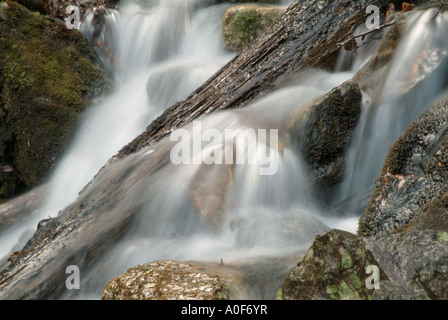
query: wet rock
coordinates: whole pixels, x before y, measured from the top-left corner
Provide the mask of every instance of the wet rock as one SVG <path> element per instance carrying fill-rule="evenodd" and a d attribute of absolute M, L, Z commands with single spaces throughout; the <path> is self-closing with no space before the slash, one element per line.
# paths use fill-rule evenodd
<path fill-rule="evenodd" d="M 218 276 L 207 273 L 204 269 L 195 265 L 180 262 L 170 261 L 156 261 L 128 269 L 125 273 L 114 278 L 105 286 L 102 297 L 103 300 L 228 300 L 228 292 Z"/>
<path fill-rule="evenodd" d="M 293 118 L 289 126 L 289 132 L 293 143 L 302 153 L 311 170 L 311 179 L 319 186 L 327 188 L 332 186 L 341 181 L 343 174 L 346 151 L 351 141 L 354 129 L 358 121 L 361 110 L 362 95 L 356 82 L 349 80 L 340 86 L 334 89 L 317 102 L 306 109 L 301 111 L 297 116 Z"/>
<path fill-rule="evenodd" d="M 27 188 L 35 186 L 43 180 L 69 140 L 78 120 L 78 115 L 97 98 L 107 91 L 109 85 L 106 76 L 99 67 L 97 57 L 81 33 L 68 29 L 63 25 L 52 23 L 39 14 L 34 13 L 14 2 L 3 2 L 0 8 L 1 15 L 4 20 L 0 25 L 0 169 L 0 201 L 13 196 Z"/>
<path fill-rule="evenodd" d="M 261 36 L 254 41 L 244 50 L 196 90 L 183 100 L 173 105 L 150 124 L 142 134 L 120 150 L 118 157 L 122 157 L 128 154 L 159 141 L 175 129 L 181 127 L 202 115 L 218 110 L 244 107 L 251 103 L 254 99 L 272 92 L 276 87 L 288 85 L 296 73 L 308 68 L 334 69 L 340 53 L 337 44 L 351 36 L 354 29 L 366 21 L 367 17 L 366 10 L 367 5 L 374 4 L 385 8 L 387 0 L 346 2 L 317 0 L 307 0 L 297 1 L 290 5 L 284 15 Z"/>
<path fill-rule="evenodd" d="M 376 290 L 372 297 L 379 300 L 390 299 L 419 299 L 429 299 L 446 300 L 448 297 L 448 256 L 447 233 L 434 231 L 423 231 L 373 237 L 365 239 L 366 246 L 371 251 L 389 280 L 383 281 L 380 277 L 380 290 Z"/>
<path fill-rule="evenodd" d="M 234 176 L 234 164 L 209 164 L 211 165 L 202 164 L 192 181 L 190 192 L 190 197 L 194 206 L 203 217 L 213 225 L 216 229 L 220 228 L 225 218 L 225 202 L 228 189 L 233 186 Z"/>
<path fill-rule="evenodd" d="M 18 223 L 39 213 L 45 199 L 45 194 L 47 191 L 46 185 L 42 185 L 34 188 L 30 191 L 22 195 L 8 201 L 0 205 L 0 233 Z"/>
<path fill-rule="evenodd" d="M 431 202 L 441 197 L 448 189 L 448 155 L 447 151 L 448 145 L 448 137 L 446 133 L 448 129 L 448 93 L 445 93 L 405 131 L 392 147 L 385 161 L 381 175 L 376 184 L 375 189 L 368 206 L 359 221 L 359 235 L 368 236 L 391 232 L 411 222 L 424 211 L 429 209 Z"/>
<path fill-rule="evenodd" d="M 43 14 L 49 14 L 51 10 L 50 6 L 48 1 L 42 0 L 19 0 L 16 2 L 30 10 L 35 11 L 37 11 Z"/>
<path fill-rule="evenodd" d="M 246 4 L 228 8 L 225 13 L 223 19 L 223 33 L 225 48 L 231 51 L 240 51 L 251 42 L 261 35 L 269 27 L 286 11 L 286 7 L 282 6 L 271 6 L 249 5 Z"/>
<path fill-rule="evenodd" d="M 353 300 L 366 299 L 373 300 L 396 299 L 400 300 L 429 299 L 447 299 L 448 290 L 448 232 L 422 231 L 362 238 L 349 233 L 337 230 L 333 230 L 322 236 L 318 236 L 303 260 L 286 275 L 284 283 L 278 293 L 278 298 L 287 299 L 318 299 Z M 375 289 L 371 269 L 368 273 L 367 266 L 377 266 L 378 276 Z"/>
<path fill-rule="evenodd" d="M 434 200 L 429 203 L 419 216 L 418 216 L 410 223 L 401 228 L 397 229 L 398 233 L 404 232 L 408 232 L 428 230 L 434 230 L 440 232 L 448 232 L 448 193 L 444 193 L 441 197 Z"/>

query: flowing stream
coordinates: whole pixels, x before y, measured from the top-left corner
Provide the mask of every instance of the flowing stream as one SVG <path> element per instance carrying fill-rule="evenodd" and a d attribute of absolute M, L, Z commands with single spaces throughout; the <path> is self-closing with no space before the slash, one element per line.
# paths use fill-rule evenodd
<path fill-rule="evenodd" d="M 424 111 L 443 88 L 442 75 L 448 71 L 440 66 L 447 54 L 447 16 L 440 14 L 435 25 L 430 26 L 431 11 L 413 16 L 405 37 L 401 42 L 391 68 L 383 72 L 384 86 L 375 90 L 372 96 L 364 96 L 361 118 L 348 154 L 344 181 L 334 191 L 333 204 L 339 204 L 333 209 L 323 209 L 310 186 L 307 169 L 300 155 L 290 144 L 286 128 L 288 121 L 312 101 L 354 76 L 367 60 L 362 55 L 355 60 L 348 71 L 331 73 L 320 71 L 299 75 L 291 85 L 280 89 L 242 109 L 221 112 L 202 117 L 184 128 L 182 133 L 199 142 L 198 147 L 193 146 L 188 157 L 190 164 L 174 164 L 172 152 L 176 142 L 165 139 L 104 169 L 102 179 L 92 181 L 91 189 L 111 179 L 116 172 L 129 171 L 134 180 L 123 187 L 116 212 L 139 208 L 124 238 L 83 273 L 81 291 L 75 296 L 70 293 L 60 298 L 99 298 L 106 282 L 132 266 L 160 259 L 187 260 L 213 264 L 218 262 L 250 269 L 253 288 L 246 288 L 234 298 L 274 298 L 284 274 L 308 248 L 315 236 L 335 227 L 356 233 L 357 221 L 365 205 L 389 148 L 410 123 Z M 228 4 L 205 5 L 203 1 L 164 0 L 147 5 L 127 3 L 107 16 L 108 33 L 101 34 L 100 40 L 110 48 L 109 53 L 99 52 L 114 78 L 115 91 L 87 112 L 68 151 L 61 160 L 46 187 L 46 197 L 39 214 L 25 223 L 0 233 L 0 256 L 6 256 L 14 249 L 23 230 L 34 229 L 39 220 L 55 215 L 76 200 L 78 194 L 117 151 L 142 132 L 149 123 L 166 108 L 190 93 L 234 56 L 222 48 L 221 19 Z M 239 164 L 205 164 L 194 161 L 214 149 L 214 154 L 229 145 L 236 154 L 248 147 Z M 404 94 L 400 87 L 414 69 L 406 67 L 417 63 L 422 66 L 424 78 L 414 91 Z M 265 130 L 271 134 L 245 144 L 245 134 Z M 89 16 L 81 29 L 88 39 L 93 39 Z M 207 131 L 226 139 L 205 140 L 203 134 Z M 157 170 L 149 169 L 157 160 L 162 164 Z"/>

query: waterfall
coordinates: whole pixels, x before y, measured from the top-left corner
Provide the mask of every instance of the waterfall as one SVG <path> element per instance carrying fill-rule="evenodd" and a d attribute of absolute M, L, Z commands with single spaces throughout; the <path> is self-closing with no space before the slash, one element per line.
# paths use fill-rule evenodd
<path fill-rule="evenodd" d="M 234 56 L 222 48 L 221 19 L 228 4 L 204 6 L 202 1 L 165 0 L 142 5 L 127 3 L 118 11 L 110 11 L 106 18 L 107 31 L 95 36 L 91 24 L 94 15 L 88 15 L 81 29 L 88 39 L 102 42 L 96 49 L 114 79 L 114 91 L 85 113 L 76 135 L 45 188 L 46 196 L 40 212 L 21 225 L 0 234 L 0 257 L 5 256 L 15 248 L 24 230 L 35 230 L 38 221 L 54 215 L 68 206 L 80 202 L 91 192 L 96 192 L 119 176 L 124 182 L 113 196 L 115 205 L 106 216 L 94 222 L 105 226 L 121 214 L 132 211 L 132 219 L 122 238 L 107 252 L 93 261 L 83 273 L 81 288 L 76 294 L 69 292 L 61 298 L 99 298 L 107 281 L 135 265 L 159 259 L 167 259 L 212 262 L 223 261 L 235 264 L 257 261 L 259 274 L 270 261 L 298 255 L 306 250 L 316 235 L 338 227 L 355 233 L 357 218 L 362 212 L 365 195 L 370 193 L 390 146 L 415 118 L 421 114 L 444 87 L 441 76 L 447 70 L 440 67 L 447 54 L 447 15 L 440 13 L 434 25 L 430 24 L 434 10 L 412 15 L 406 35 L 401 41 L 389 69 L 384 72 L 382 86 L 369 95 L 364 91 L 361 117 L 348 155 L 344 180 L 335 190 L 334 203 L 354 200 L 356 209 L 349 206 L 349 214 L 345 216 L 323 212 L 318 203 L 318 197 L 311 188 L 306 165 L 300 153 L 292 146 L 286 130 L 288 121 L 292 115 L 352 77 L 367 61 L 365 56 L 355 59 L 349 71 L 327 72 L 313 70 L 303 78 L 299 76 L 289 85 L 260 98 L 243 109 L 222 111 L 203 116 L 159 142 L 103 168 L 98 179 L 92 179 L 114 154 L 144 130 L 151 120 L 198 87 Z M 276 269 L 268 289 L 241 296 L 252 298 L 273 298 L 271 289 L 279 286 L 285 271 L 294 262 L 288 260 Z M 204 155 L 232 153 L 231 160 L 242 151 L 241 163 L 204 164 Z M 175 135 L 191 138 L 185 159 L 188 163 L 175 163 L 172 150 L 180 145 Z M 421 68 L 417 72 L 423 79 L 409 92 L 402 93 L 402 84 L 413 75 L 415 63 Z M 89 240 L 89 236 L 76 246 L 81 249 Z M 88 184 L 82 195 L 77 194 Z"/>
<path fill-rule="evenodd" d="M 394 142 L 419 115 L 426 110 L 446 86 L 446 79 L 448 47 L 447 27 L 448 22 L 446 14 L 438 16 L 434 21 L 435 10 L 426 10 L 419 12 L 415 12 L 409 19 L 405 35 L 400 41 L 389 67 L 382 76 L 382 85 L 378 86 L 370 95 L 364 91 L 361 120 L 355 133 L 354 141 L 347 157 L 346 174 L 343 182 L 338 191 L 338 201 L 354 198 L 359 202 L 353 209 L 358 211 L 363 209 L 373 189 L 374 181 L 379 175 L 385 158 L 390 148 Z"/>
<path fill-rule="evenodd" d="M 0 257 L 6 256 L 13 248 L 18 250 L 24 242 L 17 243 L 17 234 L 24 230 L 34 231 L 40 220 L 54 216 L 77 198 L 78 194 L 105 163 L 125 145 L 143 131 L 148 124 L 166 108 L 184 97 L 200 85 L 230 59 L 234 55 L 224 50 L 221 43 L 221 21 L 226 5 L 219 5 L 205 8 L 193 6 L 196 2 L 179 0 L 164 0 L 156 5 L 140 6 L 132 3 L 124 6 L 120 12 L 114 10 L 106 16 L 107 32 L 103 31 L 98 38 L 109 45 L 113 53 L 114 63 L 104 51 L 94 47 L 102 58 L 105 66 L 109 68 L 114 78 L 113 93 L 98 104 L 91 107 L 82 117 L 81 123 L 69 149 L 59 162 L 47 185 L 46 198 L 40 212 L 18 226 L 0 234 Z M 91 24 L 93 13 L 89 14 L 81 28 L 87 38 L 92 40 L 93 28 Z"/>
<path fill-rule="evenodd" d="M 175 164 L 170 155 L 178 142 L 167 138 L 127 158 L 116 161 L 102 172 L 102 180 L 89 186 L 92 190 L 115 177 L 118 172 L 127 172 L 127 179 L 120 186 L 119 207 L 108 214 L 108 218 L 138 209 L 131 225 L 126 231 L 126 236 L 97 264 L 84 274 L 81 297 L 98 297 L 105 283 L 112 277 L 123 272 L 131 266 L 159 259 L 190 260 L 210 262 L 224 261 L 232 263 L 245 263 L 255 260 L 279 259 L 286 256 L 295 256 L 307 248 L 317 234 L 330 230 L 313 202 L 314 196 L 309 183 L 305 164 L 284 133 L 288 119 L 301 108 L 353 76 L 353 72 L 331 74 L 324 72 L 316 72 L 303 82 L 278 90 L 243 109 L 219 112 L 201 117 L 181 130 L 191 138 L 192 143 L 199 141 L 198 153 L 194 153 L 194 146 L 189 146 L 189 163 Z M 228 166 L 224 164 L 206 164 L 195 160 L 200 153 L 219 150 L 229 141 L 236 155 L 241 148 L 246 150 L 242 161 Z M 278 130 L 278 141 L 257 139 L 246 144 L 240 139 L 246 130 Z M 231 130 L 230 140 L 223 141 L 214 139 L 209 142 L 202 137 L 212 128 L 217 135 Z M 261 175 L 259 170 L 278 161 L 272 174 Z M 264 295 L 257 291 L 251 298 L 270 298 L 272 291 Z M 283 277 L 285 266 L 281 265 L 274 284 Z M 260 145 L 267 142 L 269 152 L 256 152 Z M 270 155 L 270 163 L 260 160 L 266 153 Z M 156 162 L 160 163 L 154 171 L 153 167 Z"/>

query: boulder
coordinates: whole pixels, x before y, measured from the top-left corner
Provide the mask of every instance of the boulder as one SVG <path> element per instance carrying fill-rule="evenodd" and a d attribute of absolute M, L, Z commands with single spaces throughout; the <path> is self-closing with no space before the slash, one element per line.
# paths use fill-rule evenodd
<path fill-rule="evenodd" d="M 379 266 L 371 252 L 367 250 L 363 240 L 355 235 L 339 230 L 332 230 L 327 233 L 317 237 L 302 261 L 287 274 L 283 285 L 279 290 L 277 294 L 277 299 L 290 300 L 316 300 L 327 299 L 350 300 L 371 299 L 373 292 L 365 286 L 366 280 L 369 275 L 365 272 L 367 266 L 372 265 Z M 380 273 L 380 279 L 387 279 L 384 273 Z"/>
<path fill-rule="evenodd" d="M 354 130 L 360 116 L 362 97 L 360 89 L 355 81 L 349 80 L 331 91 L 320 100 L 305 109 L 300 111 L 291 121 L 289 125 L 289 132 L 292 142 L 301 152 L 311 170 L 311 180 L 319 186 L 325 188 L 329 188 L 340 182 L 343 177 L 346 151 L 351 142 Z"/>
<path fill-rule="evenodd" d="M 281 16 L 286 10 L 286 6 L 264 6 L 252 4 L 246 4 L 228 8 L 225 13 L 223 19 L 223 31 L 224 43 L 227 50 L 234 51 L 240 51 L 250 43 L 257 38 Z"/>
<path fill-rule="evenodd" d="M 448 299 L 448 233 L 428 230 L 423 231 L 384 235 L 366 238 L 359 237 L 353 234 L 337 230 L 333 230 L 323 235 L 317 237 L 304 259 L 285 276 L 284 284 L 279 290 L 277 297 L 286 300 L 295 299 L 372 300 L 381 300 L 392 299 L 397 300 Z M 377 266 L 376 288 L 375 289 L 372 270 L 368 270 L 367 266 Z"/>
<path fill-rule="evenodd" d="M 368 236 L 391 232 L 411 222 L 424 211 L 429 209 L 431 202 L 443 196 L 448 190 L 448 155 L 447 151 L 448 145 L 448 137 L 446 133 L 448 129 L 448 93 L 445 93 L 416 120 L 397 140 L 391 148 L 386 158 L 381 175 L 377 182 L 372 196 L 368 206 L 361 217 L 359 223 L 359 235 Z"/>
<path fill-rule="evenodd" d="M 103 300 L 228 300 L 228 292 L 218 276 L 207 273 L 204 269 L 198 266 L 186 263 L 164 260 L 166 261 L 157 261 L 130 268 L 125 273 L 114 278 L 105 286 L 102 297 Z"/>
<path fill-rule="evenodd" d="M 34 13 L 14 2 L 2 2 L 0 6 L 0 157 L 0 200 L 9 198 L 26 189 L 41 184 L 70 138 L 77 124 L 80 113 L 98 97 L 109 90 L 109 82 L 105 74 L 99 67 L 99 63 L 95 54 L 82 34 L 77 31 L 68 29 L 63 25 L 52 23 L 38 13 Z"/>

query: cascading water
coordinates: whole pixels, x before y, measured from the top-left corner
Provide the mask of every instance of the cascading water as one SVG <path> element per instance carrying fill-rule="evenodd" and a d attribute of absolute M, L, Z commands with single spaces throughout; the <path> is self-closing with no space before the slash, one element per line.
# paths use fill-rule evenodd
<path fill-rule="evenodd" d="M 123 183 L 120 187 L 123 193 L 119 195 L 120 212 L 128 212 L 139 208 L 124 238 L 84 276 L 81 293 L 84 297 L 98 297 L 108 279 L 125 271 L 130 266 L 160 259 L 189 260 L 215 262 L 223 260 L 227 263 L 244 265 L 252 261 L 259 261 L 257 269 L 259 273 L 273 259 L 295 256 L 307 247 L 316 235 L 330 229 L 321 219 L 313 201 L 305 166 L 299 155 L 289 144 L 287 135 L 283 132 L 290 117 L 309 102 L 352 77 L 352 72 L 333 74 L 315 72 L 315 76 L 307 78 L 306 82 L 282 89 L 244 109 L 221 112 L 203 117 L 184 128 L 192 144 L 199 140 L 198 154 L 189 144 L 189 163 L 176 165 L 171 152 L 179 142 L 164 140 L 153 146 L 145 149 L 130 158 L 117 161 L 101 175 L 107 180 L 123 170 L 134 176 L 127 179 L 131 184 Z M 209 165 L 195 159 L 212 150 L 220 150 L 229 143 L 236 156 L 243 148 L 244 154 L 243 161 Z M 271 298 L 286 270 L 293 262 L 287 260 L 288 264 L 280 264 L 270 275 L 277 280 L 270 283 L 266 291 L 253 292 L 249 295 L 240 293 L 242 297 L 259 298 Z M 248 144 L 244 144 L 245 130 L 279 130 L 278 142 L 273 140 L 272 135 L 263 141 L 260 137 Z M 224 137 L 226 131 L 232 131 L 225 141 L 214 139 L 207 143 L 204 137 L 211 128 Z M 273 169 L 265 175 L 259 173 L 262 169 Z M 159 165 L 156 170 L 150 168 L 156 161 Z M 259 147 L 267 143 L 267 151 Z M 95 181 L 89 188 L 97 188 Z M 277 101 L 283 103 L 273 108 Z"/>
<path fill-rule="evenodd" d="M 14 228 L 0 234 L 2 245 L 0 249 L 0 258 L 6 255 L 13 249 L 19 249 L 16 234 L 25 229 L 33 230 L 40 220 L 53 216 L 76 199 L 77 195 L 105 163 L 125 145 L 143 131 L 148 123 L 165 109 L 198 87 L 232 56 L 221 47 L 220 22 L 226 6 L 222 5 L 208 8 L 193 8 L 194 1 L 189 1 L 190 6 L 186 6 L 186 2 L 177 0 L 165 0 L 154 6 L 142 7 L 132 3 L 106 16 L 107 33 L 103 31 L 98 38 L 109 46 L 113 53 L 113 57 L 96 47 L 106 66 L 109 66 L 114 78 L 114 93 L 92 108 L 85 114 L 69 151 L 64 155 L 47 186 L 47 198 L 42 209 L 29 220 Z M 91 41 L 93 30 L 90 24 L 92 17 L 90 13 L 81 29 Z M 182 21 L 179 25 L 178 17 L 182 17 Z"/>
<path fill-rule="evenodd" d="M 338 191 L 337 201 L 341 201 L 354 198 L 357 203 L 352 209 L 358 211 L 363 209 L 373 189 L 374 182 L 379 174 L 388 151 L 394 142 L 419 115 L 424 112 L 446 86 L 446 76 L 448 48 L 448 40 L 446 31 L 448 21 L 445 13 L 434 20 L 435 10 L 426 10 L 419 12 L 415 12 L 409 19 L 404 36 L 395 52 L 389 68 L 382 75 L 381 85 L 369 94 L 364 91 L 363 96 L 364 101 L 360 123 L 356 131 L 352 147 L 347 157 L 346 174 L 344 180 Z"/>
<path fill-rule="evenodd" d="M 224 261 L 225 265 L 250 266 L 258 288 L 237 294 L 236 298 L 273 298 L 285 273 L 296 261 L 298 254 L 306 250 L 315 236 L 335 227 L 354 231 L 353 219 L 332 217 L 321 212 L 308 180 L 307 169 L 298 152 L 290 144 L 286 126 L 291 116 L 314 100 L 352 77 L 363 63 L 357 60 L 351 71 L 332 73 L 318 72 L 262 98 L 246 108 L 207 115 L 186 126 L 182 132 L 199 143 L 198 149 L 192 145 L 188 159 L 192 164 L 173 164 L 172 151 L 178 142 L 165 139 L 154 145 L 104 167 L 99 178 L 93 180 L 76 201 L 77 195 L 112 155 L 141 132 L 155 116 L 196 88 L 232 56 L 221 48 L 220 23 L 226 5 L 202 6 L 199 0 L 186 3 L 182 0 L 164 0 L 146 7 L 130 4 L 107 16 L 109 31 L 98 38 L 111 49 L 99 52 L 115 78 L 115 91 L 86 114 L 70 149 L 59 164 L 46 190 L 48 196 L 39 214 L 18 229 L 36 225 L 38 220 L 56 214 L 74 201 L 80 203 L 92 192 L 100 192 L 103 186 L 123 181 L 113 195 L 115 204 L 105 216 L 94 222 L 99 226 L 108 225 L 125 213 L 133 212 L 131 221 L 120 241 L 113 244 L 108 252 L 88 263 L 88 269 L 84 269 L 80 293 L 66 292 L 62 298 L 99 298 L 106 282 L 130 267 L 158 259 L 192 260 L 210 263 Z M 443 87 L 434 85 L 438 72 L 447 71 L 437 67 L 446 56 L 447 15 L 441 13 L 432 28 L 428 22 L 433 11 L 413 15 L 407 35 L 402 41 L 390 69 L 383 74 L 385 85 L 369 97 L 365 94 L 361 120 L 348 156 L 346 174 L 334 200 L 356 199 L 372 186 L 390 146 L 396 138 L 429 104 Z M 426 53 L 434 48 L 436 62 L 428 65 L 425 75 L 436 69 L 433 76 L 425 78 L 411 93 L 403 95 L 397 87 L 410 71 L 406 66 L 429 61 Z M 226 150 L 226 145 L 236 154 L 241 150 L 249 150 L 240 163 L 206 165 L 200 161 L 196 165 L 194 159 L 212 151 Z M 259 136 L 250 144 L 243 143 L 244 130 L 259 132 L 260 128 L 272 133 L 263 138 Z M 9 246 L 2 246 L 0 256 L 8 254 L 18 237 L 9 231 L 1 235 L 2 245 L 8 238 Z M 207 129 L 227 139 L 203 139 Z M 93 32 L 88 25 L 92 18 L 88 16 L 83 31 L 90 40 Z M 82 248 L 88 244 L 88 235 L 75 247 Z M 273 175 L 262 175 L 260 169 L 274 169 Z M 278 141 L 272 139 L 276 136 L 269 130 L 278 130 Z"/>

